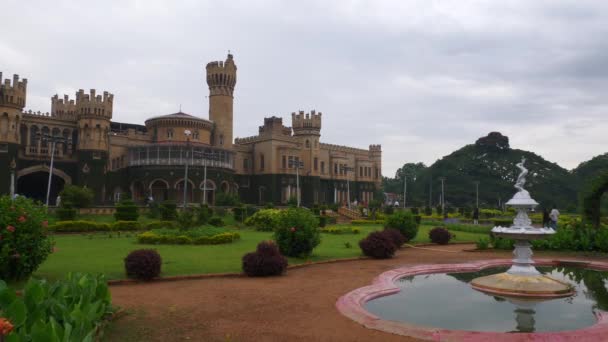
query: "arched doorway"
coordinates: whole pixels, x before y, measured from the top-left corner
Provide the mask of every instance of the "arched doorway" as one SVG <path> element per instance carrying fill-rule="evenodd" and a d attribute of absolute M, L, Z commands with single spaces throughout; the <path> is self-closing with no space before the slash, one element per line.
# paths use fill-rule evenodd
<path fill-rule="evenodd" d="M 214 182 L 210 180 L 207 180 L 206 183 L 202 181 L 199 188 L 203 191 L 203 196 L 202 203 L 208 204 L 209 205 L 213 205 L 214 201 L 216 186 Z"/>
<path fill-rule="evenodd" d="M 220 184 L 220 188 L 221 192 L 225 194 L 229 194 L 230 188 L 229 183 L 227 181 L 224 181 Z"/>
<path fill-rule="evenodd" d="M 38 171 L 19 177 L 17 180 L 17 187 L 15 193 L 36 200 L 43 202 L 46 202 L 46 196 L 48 184 L 49 172 Z M 49 200 L 49 205 L 55 205 L 57 197 L 65 185 L 65 180 L 55 174 L 54 174 L 52 178 Z"/>
<path fill-rule="evenodd" d="M 176 181 L 174 188 L 177 191 L 176 196 L 176 202 L 179 204 L 184 202 L 184 183 L 185 185 L 184 179 L 183 179 Z M 195 197 L 194 195 L 195 185 L 192 181 L 193 180 L 188 179 L 188 185 L 186 191 L 187 200 L 186 200 L 188 203 L 192 203 Z"/>
<path fill-rule="evenodd" d="M 145 200 L 146 194 L 144 184 L 140 181 L 136 181 L 132 182 L 131 187 L 130 187 L 132 195 L 132 199 L 137 202 L 142 202 Z"/>
<path fill-rule="evenodd" d="M 49 176 L 49 167 L 46 165 L 37 165 L 17 171 L 16 175 L 17 179 L 17 186 L 14 193 L 45 202 Z M 53 174 L 49 198 L 49 205 L 55 205 L 57 197 L 65 185 L 72 184 L 71 177 L 61 170 L 59 169 L 53 169 Z"/>
<path fill-rule="evenodd" d="M 150 183 L 149 188 L 153 200 L 157 202 L 161 202 L 167 200 L 168 200 L 168 194 L 169 186 L 168 182 L 162 179 L 155 179 Z"/>
<path fill-rule="evenodd" d="M 258 194 L 259 200 L 258 204 L 260 205 L 264 205 L 266 202 L 265 196 L 266 197 L 265 191 L 266 193 L 266 189 L 264 186 L 260 186 L 258 189 Z"/>

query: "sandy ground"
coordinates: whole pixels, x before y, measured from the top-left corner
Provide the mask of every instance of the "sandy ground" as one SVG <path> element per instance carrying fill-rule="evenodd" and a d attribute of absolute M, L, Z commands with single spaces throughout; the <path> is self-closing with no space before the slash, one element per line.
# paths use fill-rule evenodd
<path fill-rule="evenodd" d="M 462 249 L 474 248 L 472 244 L 435 247 L 446 252 L 406 248 L 399 251 L 395 258 L 387 260 L 362 260 L 312 266 L 290 270 L 285 276 L 265 278 L 222 278 L 112 286 L 113 303 L 126 310 L 126 314 L 111 324 L 105 335 L 105 341 L 343 341 L 413 341 L 413 339 L 368 329 L 341 315 L 334 306 L 338 298 L 349 291 L 369 284 L 380 273 L 400 266 L 431 263 L 454 263 L 472 260 L 512 257 L 510 252 L 466 252 Z M 549 253 L 537 253 L 537 257 L 551 257 Z"/>

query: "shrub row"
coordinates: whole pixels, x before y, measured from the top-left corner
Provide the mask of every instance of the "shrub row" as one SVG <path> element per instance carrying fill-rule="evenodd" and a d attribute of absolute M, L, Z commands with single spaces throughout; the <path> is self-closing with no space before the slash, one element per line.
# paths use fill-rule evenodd
<path fill-rule="evenodd" d="M 244 223 L 248 226 L 253 227 L 259 231 L 274 231 L 278 226 L 280 214 L 281 211 L 277 209 L 264 209 L 259 211 L 258 211 L 251 216 L 246 219 Z"/>
<path fill-rule="evenodd" d="M 319 216 L 318 217 L 319 223 L 319 227 L 324 227 L 327 225 L 332 224 L 336 224 L 337 222 L 337 217 L 321 215 Z"/>
<path fill-rule="evenodd" d="M 322 233 L 337 234 L 335 235 L 346 234 L 358 234 L 361 232 L 360 228 L 342 227 L 338 227 L 332 226 L 334 227 L 326 227 L 320 230 Z"/>
<path fill-rule="evenodd" d="M 112 223 L 100 223 L 92 221 L 60 221 L 55 224 L 49 226 L 49 230 L 53 232 L 85 232 L 108 231 L 124 231 L 147 230 L 162 228 L 175 228 L 176 224 L 171 221 L 158 221 L 142 224 L 137 221 L 119 221 Z"/>
<path fill-rule="evenodd" d="M 361 225 L 378 224 L 384 224 L 385 222 L 385 220 L 378 220 L 380 219 L 374 220 L 364 219 L 361 219 L 357 220 L 353 220 L 352 219 L 351 224 L 356 225 Z"/>
<path fill-rule="evenodd" d="M 207 245 L 211 245 L 231 243 L 241 238 L 237 232 L 226 232 L 208 236 L 189 236 L 184 234 L 180 235 L 174 234 L 171 235 L 167 234 L 159 234 L 152 231 L 148 231 L 137 235 L 137 242 L 144 244 L 184 244 Z"/>

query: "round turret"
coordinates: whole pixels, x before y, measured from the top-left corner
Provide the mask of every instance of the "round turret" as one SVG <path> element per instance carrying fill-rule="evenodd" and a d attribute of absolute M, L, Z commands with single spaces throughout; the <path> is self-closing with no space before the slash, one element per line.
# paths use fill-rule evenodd
<path fill-rule="evenodd" d="M 218 61 L 208 63 L 206 67 L 206 79 L 209 89 L 209 119 L 214 123 L 214 127 L 212 135 L 212 145 L 227 148 L 232 147 L 233 137 L 233 100 L 234 88 L 236 84 L 236 74 L 237 68 L 234 62 L 232 54 L 228 54 L 227 58 L 224 62 Z"/>

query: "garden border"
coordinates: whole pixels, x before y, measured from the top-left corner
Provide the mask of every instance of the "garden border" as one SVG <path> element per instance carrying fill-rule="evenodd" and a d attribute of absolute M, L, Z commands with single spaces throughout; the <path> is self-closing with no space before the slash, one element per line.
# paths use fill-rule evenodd
<path fill-rule="evenodd" d="M 470 272 L 482 270 L 489 267 L 508 266 L 512 264 L 511 259 L 497 259 L 455 264 L 443 264 L 408 266 L 399 268 L 384 272 L 375 278 L 371 284 L 354 290 L 340 297 L 335 305 L 339 312 L 367 328 L 420 339 L 434 341 L 510 341 L 570 341 L 601 340 L 608 332 L 608 312 L 600 311 L 596 312 L 597 323 L 589 327 L 581 329 L 556 332 L 528 333 L 508 334 L 509 333 L 454 330 L 420 326 L 408 323 L 385 320 L 378 317 L 367 311 L 364 306 L 366 302 L 376 298 L 385 296 L 401 291 L 394 282 L 402 277 L 447 272 Z M 589 269 L 608 271 L 608 262 L 588 261 L 578 261 L 554 259 L 536 259 L 535 264 L 544 266 L 572 264 L 583 265 Z"/>

